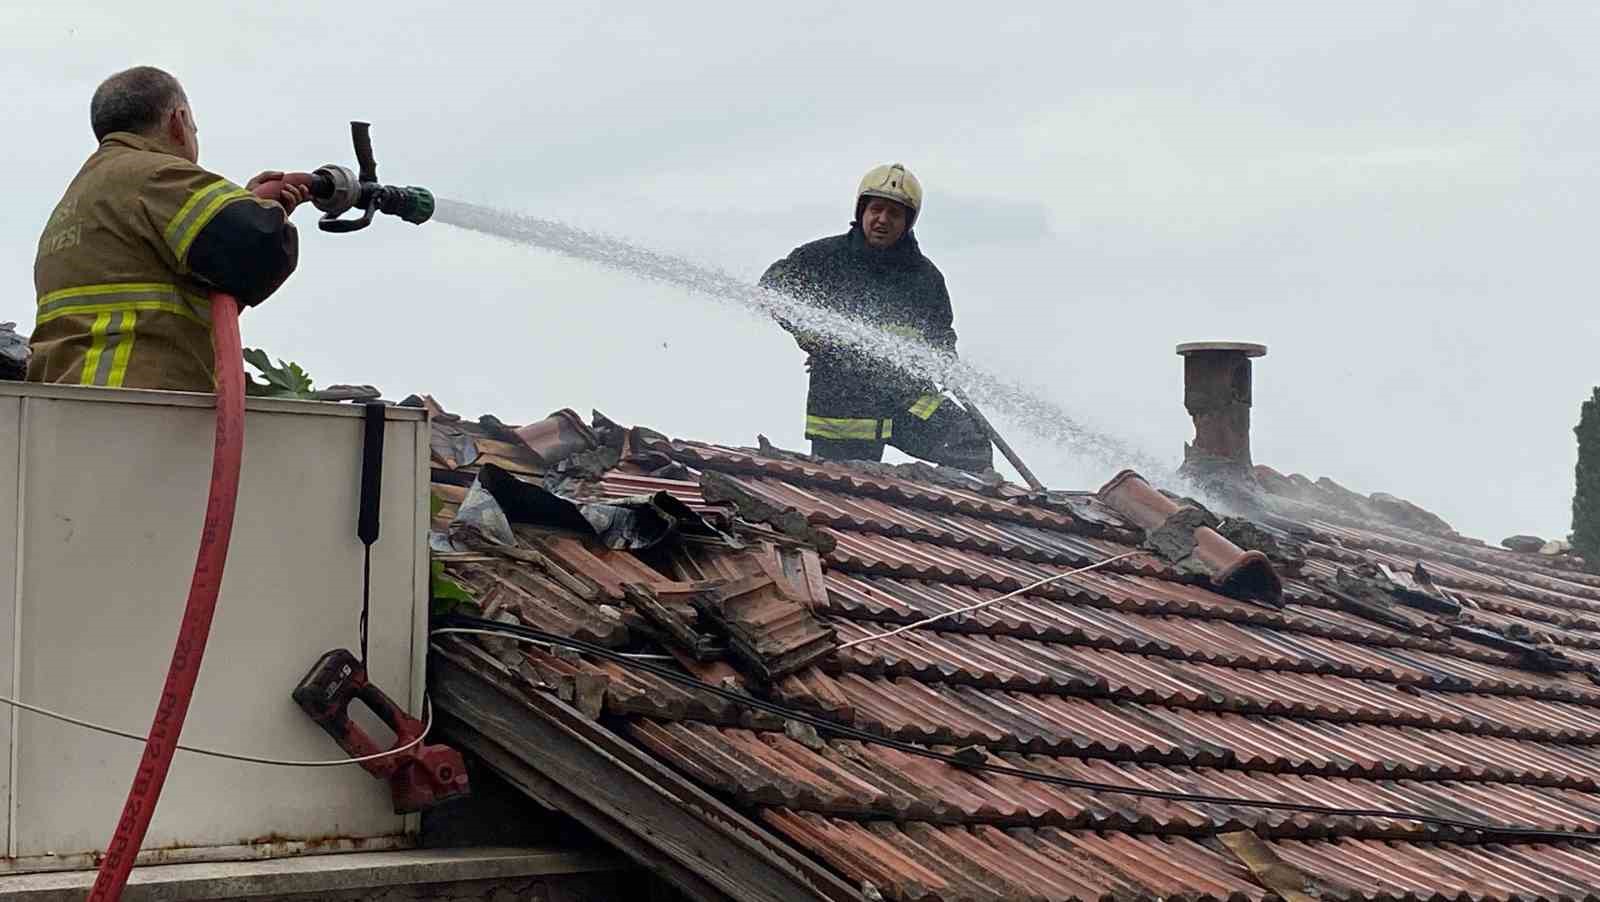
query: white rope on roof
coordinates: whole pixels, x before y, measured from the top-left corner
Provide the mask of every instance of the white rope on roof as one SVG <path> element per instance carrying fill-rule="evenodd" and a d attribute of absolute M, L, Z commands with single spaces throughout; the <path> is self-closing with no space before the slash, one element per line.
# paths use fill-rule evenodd
<path fill-rule="evenodd" d="M 942 613 L 889 631 L 860 638 L 839 645 L 836 651 L 843 651 L 862 644 L 891 637 L 910 630 L 917 629 L 953 616 L 974 612 L 1005 601 L 1056 581 L 1101 568 L 1110 564 L 1143 553 L 1135 551 L 1121 554 L 1084 567 L 1047 577 L 996 598 Z"/>

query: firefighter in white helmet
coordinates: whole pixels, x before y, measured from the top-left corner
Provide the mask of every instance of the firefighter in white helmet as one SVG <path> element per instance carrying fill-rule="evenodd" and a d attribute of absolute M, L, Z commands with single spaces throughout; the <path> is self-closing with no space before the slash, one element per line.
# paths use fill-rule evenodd
<path fill-rule="evenodd" d="M 874 166 L 861 180 L 855 198 L 855 218 L 848 233 L 807 243 L 770 267 L 761 279 L 761 286 L 788 294 L 809 304 L 864 320 L 892 333 L 924 342 L 953 359 L 956 341 L 950 299 L 941 273 L 921 252 L 912 230 L 924 205 L 921 183 L 902 164 Z M 944 398 L 927 375 L 910 371 L 883 358 L 830 339 L 826 334 L 780 319 L 809 357 L 810 380 L 805 431 L 814 455 L 833 460 L 880 460 L 886 443 L 918 458 L 980 473 L 992 466 L 992 449 L 984 432 L 964 410 Z"/>

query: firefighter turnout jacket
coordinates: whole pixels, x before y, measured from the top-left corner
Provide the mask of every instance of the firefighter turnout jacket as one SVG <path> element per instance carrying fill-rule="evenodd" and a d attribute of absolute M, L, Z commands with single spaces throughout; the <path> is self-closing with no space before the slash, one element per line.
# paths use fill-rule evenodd
<path fill-rule="evenodd" d="M 28 381 L 207 392 L 215 390 L 209 291 L 225 291 L 249 306 L 269 297 L 293 271 L 297 261 L 297 233 L 279 204 L 258 199 L 239 186 L 160 148 L 156 141 L 118 131 L 107 136 L 77 174 L 51 216 L 39 244 L 34 271 L 38 303 Z"/>
<path fill-rule="evenodd" d="M 827 310 L 837 311 L 874 324 L 890 332 L 923 341 L 954 356 L 956 340 L 951 303 L 942 274 L 922 253 L 910 230 L 892 247 L 878 250 L 867 245 L 858 223 L 848 233 L 811 242 L 769 267 L 759 284 Z M 806 435 L 807 439 L 881 441 L 893 438 L 894 419 L 908 415 L 927 422 L 944 400 L 930 380 L 910 373 L 878 357 L 850 347 L 795 322 L 779 319 L 810 357 L 810 381 L 807 403 Z"/>

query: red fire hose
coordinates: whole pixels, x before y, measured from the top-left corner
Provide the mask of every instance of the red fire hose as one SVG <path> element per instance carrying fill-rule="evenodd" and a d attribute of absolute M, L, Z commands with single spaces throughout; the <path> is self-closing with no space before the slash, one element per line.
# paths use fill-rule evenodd
<path fill-rule="evenodd" d="M 230 294 L 212 293 L 211 302 L 217 400 L 214 456 L 208 503 L 188 599 L 167 676 L 138 769 L 89 896 L 90 902 L 118 902 L 149 826 L 166 779 L 193 694 L 212 623 L 234 521 L 242 457 L 244 384 L 238 303 Z"/>

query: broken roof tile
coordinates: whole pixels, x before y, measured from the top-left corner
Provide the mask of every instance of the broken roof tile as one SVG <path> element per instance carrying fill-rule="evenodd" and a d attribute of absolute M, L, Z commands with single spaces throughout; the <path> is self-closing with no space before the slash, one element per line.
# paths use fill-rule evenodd
<path fill-rule="evenodd" d="M 574 454 L 599 447 L 599 442 L 594 433 L 572 409 L 561 409 L 543 419 L 514 430 L 515 436 L 547 466 L 552 467 Z"/>
<path fill-rule="evenodd" d="M 802 669 L 833 652 L 837 644 L 834 631 L 816 618 L 803 596 L 797 596 L 769 575 L 764 574 L 730 582 L 693 596 L 696 607 L 728 633 L 732 650 L 764 680 L 769 681 L 783 677 Z"/>
<path fill-rule="evenodd" d="M 1217 521 L 1207 513 L 1194 508 L 1183 508 L 1158 492 L 1134 471 L 1124 469 L 1099 491 L 1102 500 L 1145 530 L 1146 547 L 1158 548 L 1183 571 L 1190 563 L 1209 577 L 1212 585 L 1223 594 L 1277 606 L 1281 604 L 1282 582 L 1265 554 L 1259 551 L 1245 551 L 1218 533 L 1212 526 Z"/>

